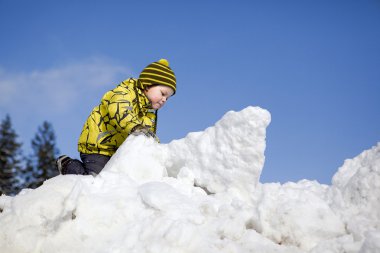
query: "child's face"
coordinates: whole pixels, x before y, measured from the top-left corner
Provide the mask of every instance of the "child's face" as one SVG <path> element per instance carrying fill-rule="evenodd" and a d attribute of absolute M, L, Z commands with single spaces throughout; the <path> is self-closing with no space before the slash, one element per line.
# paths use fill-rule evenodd
<path fill-rule="evenodd" d="M 167 86 L 163 85 L 155 85 L 150 87 L 149 87 L 145 90 L 145 94 L 151 103 L 153 109 L 159 109 L 163 107 L 166 102 L 174 93 L 173 89 Z"/>

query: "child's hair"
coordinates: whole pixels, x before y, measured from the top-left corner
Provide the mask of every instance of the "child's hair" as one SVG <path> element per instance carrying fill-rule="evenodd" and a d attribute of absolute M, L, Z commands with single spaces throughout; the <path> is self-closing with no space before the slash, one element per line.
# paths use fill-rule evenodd
<path fill-rule="evenodd" d="M 173 71 L 169 66 L 169 62 L 165 59 L 161 59 L 158 61 L 150 64 L 142 70 L 142 71 L 139 77 L 140 82 L 141 82 L 144 89 L 149 86 L 156 85 L 164 85 L 169 87 L 173 89 L 174 93 L 176 92 L 176 79 L 175 75 Z"/>

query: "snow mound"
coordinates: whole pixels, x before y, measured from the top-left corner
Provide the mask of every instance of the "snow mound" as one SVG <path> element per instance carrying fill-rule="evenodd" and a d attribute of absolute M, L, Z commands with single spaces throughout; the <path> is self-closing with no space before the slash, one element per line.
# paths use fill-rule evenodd
<path fill-rule="evenodd" d="M 36 190 L 25 189 L 15 197 L 0 196 L 0 243 L 2 252 L 121 252 L 231 252 L 290 253 L 361 252 L 380 252 L 379 199 L 380 143 L 351 160 L 347 160 L 335 175 L 331 186 L 322 185 L 314 181 L 302 180 L 298 182 L 261 184 L 259 180 L 264 163 L 266 128 L 270 121 L 270 113 L 257 107 L 249 107 L 239 112 L 229 112 L 213 126 L 202 132 L 191 133 L 183 139 L 166 144 L 160 144 L 142 136 L 130 136 L 97 177 L 73 175 L 58 176 L 47 181 Z"/>
<path fill-rule="evenodd" d="M 363 152 L 358 156 L 353 159 L 347 159 L 343 165 L 333 177 L 332 184 L 330 191 L 332 206 L 335 211 L 341 215 L 342 220 L 346 223 L 347 229 L 357 240 L 361 240 L 366 237 L 365 233 L 371 230 L 376 230 L 380 233 L 380 142 L 378 145 L 369 150 Z M 372 233 L 370 237 L 374 235 Z"/>

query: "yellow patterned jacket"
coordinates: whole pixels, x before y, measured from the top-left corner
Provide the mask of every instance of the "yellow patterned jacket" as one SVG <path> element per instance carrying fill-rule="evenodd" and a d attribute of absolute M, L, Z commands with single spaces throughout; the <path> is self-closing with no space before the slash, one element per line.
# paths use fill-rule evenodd
<path fill-rule="evenodd" d="M 85 123 L 78 142 L 78 152 L 88 154 L 99 154 L 111 156 L 115 153 L 117 149 L 129 135 L 134 127 L 138 125 L 148 127 L 154 133 L 156 133 L 156 123 L 157 117 L 156 110 L 150 108 L 150 102 L 141 89 L 137 87 L 137 79 L 131 78 L 124 81 L 114 89 L 107 92 L 103 97 L 100 104 L 94 108 L 90 115 Z"/>

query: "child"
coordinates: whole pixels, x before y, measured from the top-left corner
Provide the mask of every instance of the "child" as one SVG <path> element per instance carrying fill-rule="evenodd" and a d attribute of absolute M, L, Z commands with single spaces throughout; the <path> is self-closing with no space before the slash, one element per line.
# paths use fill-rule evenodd
<path fill-rule="evenodd" d="M 157 62 L 153 62 L 142 71 L 138 79 L 131 78 L 126 80 L 121 83 L 114 89 L 107 92 L 103 97 L 100 104 L 94 108 L 84 125 L 78 144 L 78 150 L 82 161 L 76 160 L 64 155 L 59 157 L 56 162 L 57 168 L 61 174 L 73 174 L 92 175 L 96 176 L 102 169 L 119 147 L 130 134 L 142 134 L 156 138 L 157 112 L 176 91 L 176 78 L 166 59 L 162 59 Z"/>

